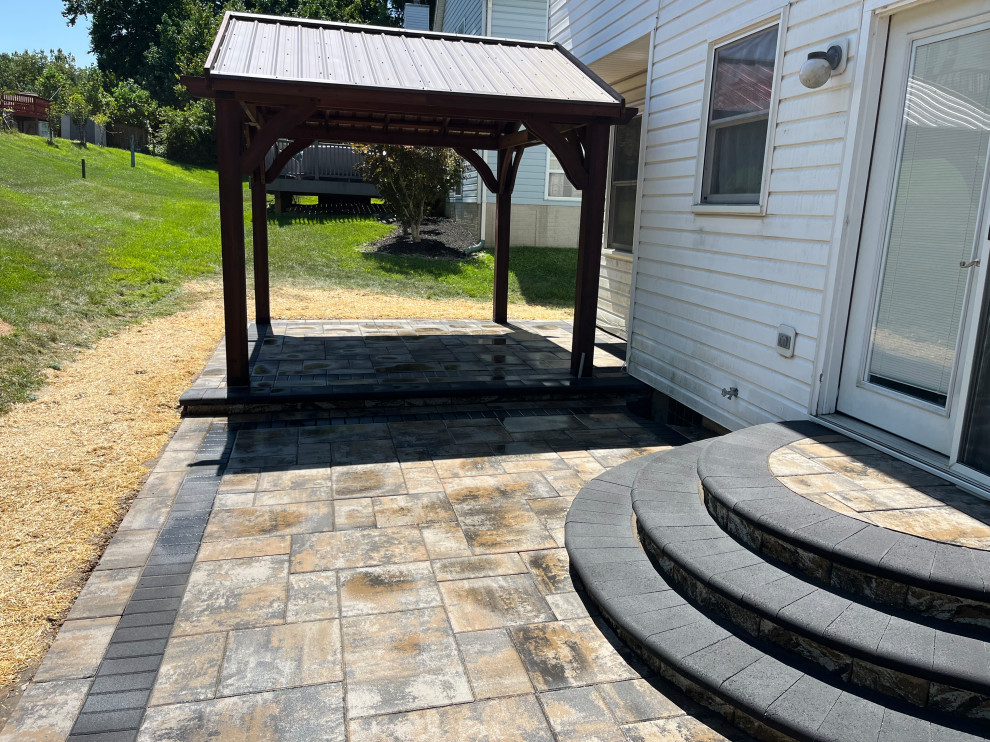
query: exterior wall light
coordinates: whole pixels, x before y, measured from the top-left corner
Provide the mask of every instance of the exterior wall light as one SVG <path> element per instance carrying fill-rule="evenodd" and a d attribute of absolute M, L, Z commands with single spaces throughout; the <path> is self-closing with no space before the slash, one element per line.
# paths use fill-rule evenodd
<path fill-rule="evenodd" d="M 807 88 L 814 89 L 823 86 L 834 74 L 839 75 L 845 69 L 848 45 L 847 41 L 843 40 L 829 44 L 827 51 L 817 51 L 809 53 L 807 60 L 802 66 L 799 73 L 800 82 Z"/>

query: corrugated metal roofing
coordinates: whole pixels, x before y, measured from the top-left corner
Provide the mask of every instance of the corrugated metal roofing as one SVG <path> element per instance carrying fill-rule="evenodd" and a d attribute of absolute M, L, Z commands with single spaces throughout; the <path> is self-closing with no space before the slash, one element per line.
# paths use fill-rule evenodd
<path fill-rule="evenodd" d="M 205 66 L 209 77 L 240 78 L 438 93 L 474 94 L 598 104 L 620 104 L 622 99 L 593 77 L 556 45 L 386 28 L 237 13 L 230 13 L 226 18 Z"/>

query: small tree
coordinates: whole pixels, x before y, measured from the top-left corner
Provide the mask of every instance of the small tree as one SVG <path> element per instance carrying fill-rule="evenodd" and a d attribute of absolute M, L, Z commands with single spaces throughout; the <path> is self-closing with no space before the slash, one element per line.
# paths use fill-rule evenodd
<path fill-rule="evenodd" d="M 81 135 L 80 138 L 83 148 L 87 146 L 86 135 L 86 123 L 91 114 L 91 107 L 84 97 L 78 92 L 73 92 L 67 97 L 66 104 L 66 112 L 70 118 L 73 124 L 79 127 Z"/>
<path fill-rule="evenodd" d="M 461 177 L 462 161 L 452 150 L 438 147 L 417 147 L 397 145 L 351 145 L 363 157 L 358 167 L 364 178 L 376 186 L 387 207 L 395 216 L 405 234 L 410 234 L 414 243 L 420 242 L 420 229 L 429 206 L 452 190 Z"/>

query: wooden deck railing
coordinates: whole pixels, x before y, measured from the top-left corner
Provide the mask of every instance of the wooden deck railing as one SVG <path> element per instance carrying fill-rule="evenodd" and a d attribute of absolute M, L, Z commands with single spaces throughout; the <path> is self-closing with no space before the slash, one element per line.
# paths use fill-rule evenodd
<path fill-rule="evenodd" d="M 50 101 L 39 96 L 17 93 L 9 93 L 5 92 L 0 95 L 0 107 L 12 110 L 15 117 L 33 118 L 40 120 L 48 120 Z"/>
<path fill-rule="evenodd" d="M 287 163 L 279 177 L 312 180 L 338 180 L 361 181 L 362 177 L 355 167 L 361 157 L 347 144 L 315 143 Z M 272 147 L 266 159 L 266 166 L 270 165 L 277 152 L 286 146 L 288 140 L 279 140 L 278 144 Z"/>

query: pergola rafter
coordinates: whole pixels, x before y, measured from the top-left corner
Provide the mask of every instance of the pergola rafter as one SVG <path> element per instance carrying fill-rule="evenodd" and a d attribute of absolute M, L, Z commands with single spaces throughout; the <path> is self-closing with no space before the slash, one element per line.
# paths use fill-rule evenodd
<path fill-rule="evenodd" d="M 560 46 L 235 13 L 226 14 L 207 62 L 204 77 L 182 78 L 192 94 L 216 100 L 218 158 L 228 387 L 249 384 L 242 178 L 250 174 L 257 323 L 270 321 L 267 222 L 265 184 L 273 181 L 293 156 L 315 141 L 434 146 L 453 148 L 477 170 L 481 180 L 496 196 L 493 320 L 504 323 L 507 317 L 511 200 L 521 158 L 526 148 L 543 143 L 554 153 L 572 184 L 582 192 L 571 372 L 576 376 L 592 375 L 594 340 L 610 126 L 630 120 L 637 111 Z M 265 156 L 278 139 L 291 140 L 266 169 Z M 494 172 L 476 150 L 498 150 L 498 162 Z M 375 49 L 376 59 L 367 56 L 367 49 Z"/>

